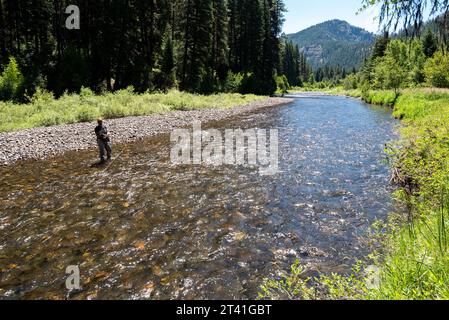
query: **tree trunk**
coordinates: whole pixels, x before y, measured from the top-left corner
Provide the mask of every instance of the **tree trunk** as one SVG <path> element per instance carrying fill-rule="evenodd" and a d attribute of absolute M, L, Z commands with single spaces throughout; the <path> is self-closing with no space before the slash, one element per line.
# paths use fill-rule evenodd
<path fill-rule="evenodd" d="M 3 8 L 3 0 L 0 0 L 0 64 L 4 62 L 3 59 L 6 59 L 6 48 L 5 29 L 4 17 Z"/>

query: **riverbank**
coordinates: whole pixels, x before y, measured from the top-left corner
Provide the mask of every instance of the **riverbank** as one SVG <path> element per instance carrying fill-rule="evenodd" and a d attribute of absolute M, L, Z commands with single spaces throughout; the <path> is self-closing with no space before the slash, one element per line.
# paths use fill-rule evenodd
<path fill-rule="evenodd" d="M 19 104 L 11 102 L 0 102 L 0 132 L 9 132 L 33 128 L 93 121 L 99 117 L 110 119 L 121 118 L 131 116 L 145 116 L 157 114 L 163 114 L 174 111 L 187 111 L 205 109 L 225 109 L 267 99 L 263 96 L 234 94 L 235 93 L 222 93 L 210 95 L 202 95 L 172 90 L 166 93 L 151 93 L 137 94 L 130 88 L 98 95 L 94 94 L 90 89 L 82 88 L 80 94 L 65 94 L 56 100 L 51 92 L 38 90 L 32 97 L 28 98 L 29 102 L 25 104 Z"/>
<path fill-rule="evenodd" d="M 307 94 L 311 93 L 313 94 L 328 95 L 343 96 L 362 99 L 365 102 L 371 104 L 388 106 L 393 108 L 394 110 L 399 109 L 404 109 L 402 106 L 404 101 L 407 100 L 407 104 L 413 104 L 415 100 L 419 100 L 422 106 L 422 100 L 427 100 L 429 97 L 431 101 L 440 100 L 443 108 L 446 99 L 449 99 L 449 89 L 437 88 L 415 88 L 403 89 L 396 92 L 392 90 L 373 90 L 363 91 L 360 89 L 351 89 L 347 90 L 342 87 L 333 87 L 335 88 L 315 89 L 311 89 L 293 88 L 289 94 Z M 412 106 L 410 110 L 414 109 Z"/>
<path fill-rule="evenodd" d="M 362 96 L 362 92 L 358 89 L 346 90 L 342 87 L 324 88 L 319 89 L 317 88 L 308 88 L 294 87 L 289 90 L 289 94 L 307 94 L 311 93 L 329 95 L 344 96 L 356 98 L 361 98 Z"/>
<path fill-rule="evenodd" d="M 64 105 L 79 115 L 84 110 L 89 110 L 90 115 L 84 119 L 91 122 L 71 123 L 34 128 L 17 131 L 0 133 L 0 165 L 7 165 L 19 160 L 34 159 L 40 159 L 60 155 L 67 151 L 78 150 L 83 150 L 96 147 L 96 140 L 92 130 L 96 124 L 92 120 L 99 116 L 111 119 L 105 121 L 110 132 L 114 143 L 121 143 L 132 142 L 159 134 L 169 132 L 174 129 L 191 125 L 193 121 L 208 122 L 221 120 L 245 113 L 253 112 L 262 108 L 275 106 L 291 102 L 289 98 L 272 98 L 249 95 L 230 95 L 201 96 L 175 92 L 168 95 L 154 94 L 137 95 L 127 92 L 120 92 L 103 96 L 80 95 L 68 96 L 59 101 L 48 97 L 47 103 L 36 101 L 29 105 L 13 105 L 14 109 L 28 108 L 29 112 L 34 111 L 34 118 L 53 112 L 61 117 L 69 114 Z M 4 110 L 12 105 L 2 106 L 0 113 L 4 114 L 1 121 L 7 121 L 5 114 L 13 112 Z M 24 121 L 28 120 L 25 110 L 20 110 Z M 126 116 L 135 114 L 135 115 L 148 113 L 148 116 Z M 115 113 L 118 108 L 122 108 L 123 113 Z M 30 121 L 21 125 L 30 125 L 34 122 Z M 53 105 L 54 111 L 48 111 Z"/>
<path fill-rule="evenodd" d="M 355 266 L 352 275 L 321 274 L 315 277 L 304 279 L 303 274 L 307 273 L 306 268 L 299 263 L 293 266 L 290 273 L 283 276 L 281 280 L 267 280 L 262 287 L 261 298 L 268 298 L 319 299 L 369 299 L 392 300 L 429 300 L 449 299 L 449 143 L 449 91 L 442 89 L 409 89 L 396 93 L 392 91 L 370 91 L 362 93 L 358 90 L 345 91 L 341 87 L 325 93 L 358 97 L 369 103 L 388 105 L 393 108 L 395 118 L 402 119 L 401 138 L 387 148 L 394 180 L 400 187 L 394 195 L 399 207 L 405 208 L 405 213 L 395 213 L 390 215 L 389 223 L 376 223 L 367 237 L 379 246 L 374 246 L 372 254 Z"/>
<path fill-rule="evenodd" d="M 449 231 L 449 142 L 449 89 L 409 89 L 401 92 L 393 99 L 392 92 L 375 92 L 366 96 L 363 100 L 376 102 L 376 98 L 390 103 L 393 108 L 395 117 L 403 120 L 404 125 L 401 131 L 401 139 L 389 150 L 395 182 L 401 187 L 395 195 L 399 203 L 407 209 L 407 217 L 403 217 L 402 223 L 392 225 L 388 236 L 384 240 L 386 252 L 379 260 L 381 269 L 379 287 L 368 292 L 368 297 L 379 299 L 413 299 L 426 300 L 449 299 L 449 248 L 447 238 Z"/>

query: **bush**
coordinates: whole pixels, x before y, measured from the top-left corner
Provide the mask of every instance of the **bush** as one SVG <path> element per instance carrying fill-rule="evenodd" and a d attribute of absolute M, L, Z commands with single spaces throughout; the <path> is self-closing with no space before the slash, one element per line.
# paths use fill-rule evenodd
<path fill-rule="evenodd" d="M 231 93 L 240 93 L 242 89 L 242 85 L 244 77 L 245 76 L 241 73 L 234 74 L 232 71 L 229 71 L 227 77 L 225 87 L 225 91 Z"/>
<path fill-rule="evenodd" d="M 378 59 L 373 73 L 374 83 L 374 87 L 377 89 L 387 89 L 385 90 L 393 89 L 396 91 L 400 88 L 406 85 L 407 74 L 407 70 L 396 60 L 388 55 Z"/>
<path fill-rule="evenodd" d="M 352 90 L 357 89 L 358 85 L 358 78 L 356 74 L 349 74 L 343 81 L 343 86 L 345 90 Z"/>
<path fill-rule="evenodd" d="M 20 70 L 17 62 L 15 58 L 11 57 L 8 64 L 5 68 L 3 72 L 0 77 L 0 100 L 8 101 L 9 100 L 15 100 L 20 98 L 23 88 L 24 78 Z"/>
<path fill-rule="evenodd" d="M 281 94 L 286 94 L 290 88 L 290 86 L 288 80 L 285 75 L 281 75 L 283 76 L 277 76 L 276 78 L 277 92 Z"/>
<path fill-rule="evenodd" d="M 372 104 L 388 106 L 394 106 L 397 99 L 398 95 L 395 91 L 368 91 L 363 93 L 363 100 L 368 103 Z"/>
<path fill-rule="evenodd" d="M 90 88 L 82 87 L 80 91 L 80 97 L 90 97 L 94 96 L 94 93 Z"/>
<path fill-rule="evenodd" d="M 403 93 L 397 100 L 394 111 L 394 116 L 397 118 L 401 118 L 413 120 L 430 115 L 439 115 L 440 118 L 448 111 L 449 107 L 448 100 L 449 102 L 449 95 L 448 93 L 432 91 L 428 92 L 422 92 L 419 90 L 413 90 L 415 91 Z"/>
<path fill-rule="evenodd" d="M 40 103 L 40 102 L 45 103 L 46 103 L 53 100 L 55 98 L 54 97 L 53 93 L 41 88 L 37 88 L 36 91 L 31 98 L 28 98 L 29 102 L 33 104 Z"/>
<path fill-rule="evenodd" d="M 16 130 L 41 126 L 48 126 L 60 124 L 91 121 L 100 116 L 106 118 L 115 118 L 127 116 L 141 116 L 166 113 L 175 110 L 191 110 L 209 108 L 227 108 L 244 105 L 254 101 L 262 100 L 266 98 L 262 96 L 234 94 L 216 94 L 207 96 L 176 91 L 172 90 L 165 94 L 159 93 L 153 93 L 137 94 L 133 92 L 133 88 L 130 88 L 102 95 L 94 95 L 90 89 L 82 89 L 80 94 L 70 94 L 66 93 L 58 99 L 53 98 L 53 94 L 42 89 L 38 89 L 34 95 L 28 98 L 29 104 L 18 104 L 11 102 L 4 103 L 0 101 L 0 132 Z"/>
<path fill-rule="evenodd" d="M 408 44 L 401 40 L 394 40 L 389 43 L 384 56 L 372 60 L 370 67 L 369 81 L 375 89 L 393 90 L 398 91 L 398 89 L 411 86 L 417 86 L 424 82 L 424 77 L 423 70 L 426 57 L 423 51 L 422 42 L 415 40 Z"/>
<path fill-rule="evenodd" d="M 98 109 L 90 106 L 84 105 L 83 105 L 78 108 L 77 115 L 77 121 L 80 122 L 88 122 L 93 121 L 98 118 L 100 117 L 100 113 Z"/>
<path fill-rule="evenodd" d="M 252 73 L 247 73 L 245 74 L 244 74 L 240 88 L 240 93 L 249 93 L 254 92 L 254 91 L 258 86 L 258 82 L 256 76 Z"/>
<path fill-rule="evenodd" d="M 428 59 L 425 65 L 424 70 L 425 77 L 427 82 L 432 86 L 443 88 L 449 88 L 449 56 L 445 55 L 439 50 L 432 58 Z"/>
<path fill-rule="evenodd" d="M 31 121 L 35 127 L 46 127 L 50 126 L 63 124 L 65 122 L 64 119 L 63 115 L 55 111 L 49 111 L 41 114 L 37 114 L 31 118 Z"/>

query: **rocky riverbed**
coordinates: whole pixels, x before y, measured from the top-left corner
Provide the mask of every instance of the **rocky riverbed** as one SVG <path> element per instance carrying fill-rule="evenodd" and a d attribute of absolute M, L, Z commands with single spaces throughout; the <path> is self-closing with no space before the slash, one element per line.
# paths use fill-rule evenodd
<path fill-rule="evenodd" d="M 20 160 L 35 159 L 41 159 L 56 156 L 68 151 L 83 150 L 96 147 L 96 139 L 93 131 L 96 123 L 80 123 L 40 128 L 34 128 L 16 132 L 0 133 L 0 165 L 8 165 Z M 114 143 L 132 142 L 155 135 L 168 132 L 176 128 L 189 126 L 195 121 L 208 122 L 221 120 L 241 114 L 255 111 L 259 109 L 289 103 L 294 100 L 286 98 L 268 98 L 268 99 L 229 109 L 208 109 L 189 111 L 178 111 L 165 114 L 139 117 L 129 117 L 109 120 L 105 121 Z"/>

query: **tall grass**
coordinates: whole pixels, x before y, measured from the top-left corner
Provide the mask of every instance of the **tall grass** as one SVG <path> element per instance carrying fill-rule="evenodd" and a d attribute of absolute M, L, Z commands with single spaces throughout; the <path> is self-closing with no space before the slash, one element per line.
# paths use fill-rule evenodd
<path fill-rule="evenodd" d="M 0 132 L 11 131 L 30 128 L 92 121 L 99 117 L 109 118 L 117 118 L 129 116 L 140 116 L 165 113 L 177 110 L 193 110 L 209 108 L 229 108 L 247 104 L 254 101 L 266 99 L 262 96 L 223 93 L 207 96 L 175 91 L 171 91 L 167 93 L 155 93 L 135 94 L 132 88 L 102 95 L 95 95 L 88 89 L 82 89 L 81 94 L 66 94 L 56 100 L 50 92 L 38 91 L 27 104 L 15 104 L 11 102 L 0 102 Z"/>
<path fill-rule="evenodd" d="M 388 106 L 394 106 L 398 97 L 397 93 L 393 91 L 369 91 L 365 92 L 362 92 L 362 97 L 365 102 L 372 104 Z"/>
<path fill-rule="evenodd" d="M 418 90 L 414 91 L 407 91 L 400 95 L 396 104 L 394 111 L 394 115 L 399 118 L 403 118 L 409 120 L 418 120 L 426 118 L 427 116 L 436 117 L 445 115 L 449 110 L 449 92 L 439 91 L 429 91 L 425 92 Z"/>
<path fill-rule="evenodd" d="M 389 252 L 382 263 L 382 267 L 380 287 L 370 292 L 367 296 L 372 299 L 408 300 L 449 299 L 449 255 L 447 243 L 447 235 L 449 231 L 447 227 L 448 219 L 447 205 L 440 211 L 420 211 L 421 217 L 416 219 L 413 224 L 402 228 L 391 239 L 389 245 Z"/>

